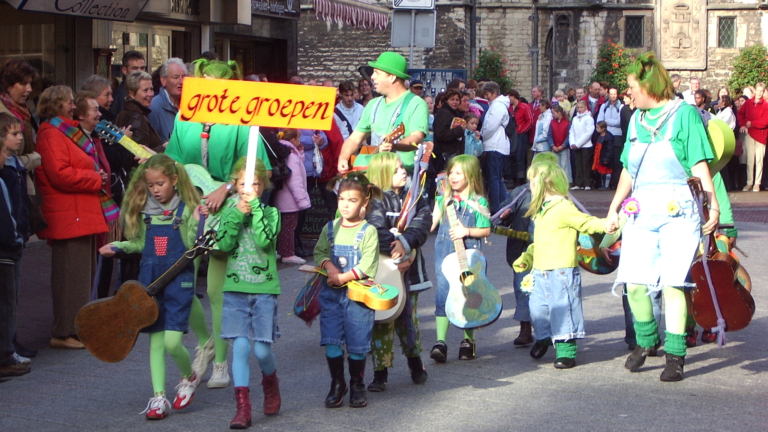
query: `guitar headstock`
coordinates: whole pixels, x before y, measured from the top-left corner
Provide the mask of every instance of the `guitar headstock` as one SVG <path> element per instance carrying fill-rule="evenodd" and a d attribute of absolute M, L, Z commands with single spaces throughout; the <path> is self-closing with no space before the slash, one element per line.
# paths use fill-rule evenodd
<path fill-rule="evenodd" d="M 433 151 L 434 145 L 435 144 L 431 141 L 427 141 L 420 144 L 424 148 L 424 152 L 420 161 L 423 164 L 428 164 Z"/>
<path fill-rule="evenodd" d="M 691 191 L 693 197 L 696 202 L 701 202 L 703 206 L 703 212 L 705 221 L 709 220 L 709 212 L 708 195 L 703 189 L 701 181 L 698 177 L 691 177 L 686 180 Z"/>
<path fill-rule="evenodd" d="M 102 139 L 104 139 L 113 143 L 118 143 L 124 136 L 123 132 L 114 124 L 106 120 L 101 120 L 96 126 L 96 131 Z"/>
<path fill-rule="evenodd" d="M 391 143 L 403 136 L 405 132 L 405 128 L 403 123 L 401 123 L 396 127 L 388 134 L 383 137 L 383 142 Z"/>

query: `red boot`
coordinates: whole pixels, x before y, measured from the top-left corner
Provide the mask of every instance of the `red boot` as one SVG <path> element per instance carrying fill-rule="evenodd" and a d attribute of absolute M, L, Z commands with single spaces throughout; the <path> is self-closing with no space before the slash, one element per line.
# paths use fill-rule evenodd
<path fill-rule="evenodd" d="M 235 399 L 237 403 L 237 412 L 230 424 L 230 429 L 247 429 L 251 424 L 251 404 L 249 394 L 249 387 L 235 387 Z"/>
<path fill-rule="evenodd" d="M 263 410 L 265 415 L 273 415 L 279 412 L 281 405 L 281 400 L 278 383 L 278 379 L 275 371 L 271 375 L 267 375 L 262 372 L 263 380 L 262 378 L 262 383 L 264 395 L 264 401 Z"/>

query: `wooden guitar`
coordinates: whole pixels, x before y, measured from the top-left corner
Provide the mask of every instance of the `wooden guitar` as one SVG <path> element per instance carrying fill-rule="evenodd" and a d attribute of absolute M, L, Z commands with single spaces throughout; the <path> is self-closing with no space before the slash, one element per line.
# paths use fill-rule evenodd
<path fill-rule="evenodd" d="M 344 284 L 347 288 L 347 294 L 350 299 L 364 304 L 375 311 L 392 309 L 397 304 L 398 289 L 394 287 L 377 283 L 370 279 L 364 279 L 362 280 L 354 280 Z M 310 265 L 304 265 L 299 267 L 298 271 L 318 273 L 327 277 L 327 271 Z M 335 289 L 341 287 L 331 287 Z"/>
<path fill-rule="evenodd" d="M 614 257 L 612 262 L 608 262 L 602 254 L 599 247 L 603 239 L 604 234 L 587 234 L 579 233 L 578 241 L 579 245 L 577 252 L 577 261 L 579 266 L 583 269 L 591 273 L 599 275 L 606 275 L 611 273 L 618 268 L 619 258 L 619 254 L 621 246 L 621 239 L 608 248 Z"/>
<path fill-rule="evenodd" d="M 395 229 L 399 232 L 404 231 L 415 215 L 417 202 L 421 198 L 426 177 L 426 171 L 432 151 L 433 142 L 427 142 L 419 145 L 416 154 L 417 169 L 414 169 L 411 182 L 411 187 L 405 197 L 401 213 Z M 401 314 L 405 306 L 407 294 L 403 280 L 403 275 L 399 270 L 397 265 L 391 257 L 380 253 L 377 273 L 374 279 L 377 283 L 396 287 L 399 292 L 396 306 L 387 310 L 376 311 L 375 321 L 379 323 L 389 323 L 395 321 Z"/>
<path fill-rule="evenodd" d="M 127 136 L 114 124 L 106 120 L 101 120 L 96 126 L 95 130 L 102 139 L 112 144 L 117 144 L 121 145 L 136 156 L 143 159 L 151 157 L 153 154 L 142 147 L 136 142 Z"/>
<path fill-rule="evenodd" d="M 742 285 L 737 276 L 739 265 L 738 261 L 731 255 L 718 250 L 714 234 L 709 234 L 709 249 L 704 251 L 704 254 L 693 262 L 690 271 L 691 276 L 697 286 L 691 292 L 691 298 L 693 314 L 697 323 L 706 329 L 710 329 L 718 326 L 718 309 L 725 322 L 725 332 L 740 330 L 748 326 L 755 311 L 755 302 L 748 290 Z M 703 203 L 701 211 L 704 222 L 709 219 L 707 196 L 703 190 L 699 179 L 694 177 L 688 180 L 693 196 Z"/>
<path fill-rule="evenodd" d="M 358 155 L 352 157 L 352 167 L 360 167 L 367 166 L 372 156 L 380 151 L 380 145 L 386 143 L 392 143 L 396 145 L 395 143 L 405 132 L 405 127 L 403 123 L 400 123 L 389 133 L 383 137 L 381 143 L 376 146 L 362 146 Z M 414 150 L 414 146 L 408 146 L 408 150 Z M 399 150 L 393 146 L 393 151 Z"/>
<path fill-rule="evenodd" d="M 445 306 L 446 314 L 450 322 L 457 327 L 464 329 L 478 328 L 492 324 L 499 318 L 503 307 L 502 300 L 497 290 L 490 282 L 485 274 L 486 260 L 480 251 L 473 249 L 465 249 L 463 239 L 453 241 L 456 252 L 447 256 L 442 262 L 441 269 L 449 284 L 449 291 Z M 451 227 L 457 227 L 459 223 L 453 203 L 449 202 L 446 208 L 448 219 Z"/>
<path fill-rule="evenodd" d="M 189 250 L 168 270 L 148 287 L 137 281 L 127 281 L 121 285 L 115 296 L 90 302 L 81 308 L 76 317 L 75 328 L 79 339 L 96 358 L 104 362 L 113 363 L 123 360 L 131 351 L 137 339 L 140 330 L 152 324 L 157 320 L 159 312 L 158 305 L 154 297 L 158 294 L 184 270 L 197 257 L 210 251 L 214 243 L 215 233 L 210 230 L 203 235 L 199 236 L 194 247 Z"/>

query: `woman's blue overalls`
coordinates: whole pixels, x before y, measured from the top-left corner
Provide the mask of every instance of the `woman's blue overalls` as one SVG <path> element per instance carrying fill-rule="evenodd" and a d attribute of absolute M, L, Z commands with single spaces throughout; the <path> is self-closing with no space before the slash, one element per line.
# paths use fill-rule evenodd
<path fill-rule="evenodd" d="M 152 223 L 152 217 L 145 214 L 144 221 L 147 226 L 144 248 L 140 265 L 139 281 L 147 287 L 174 265 L 177 260 L 188 250 L 182 240 L 182 236 L 179 228 L 182 223 L 182 215 L 186 206 L 182 202 L 176 211 L 172 224 L 161 225 Z M 154 297 L 160 306 L 157 322 L 143 329 L 142 332 L 154 333 L 167 330 L 183 332 L 187 331 L 189 318 L 194 292 L 194 263 L 190 262 L 186 269 L 182 272 Z"/>
<path fill-rule="evenodd" d="M 449 283 L 446 277 L 440 270 L 444 259 L 449 255 L 455 251 L 453 240 L 451 240 L 449 231 L 451 227 L 444 208 L 435 245 L 435 267 L 437 275 L 437 284 L 435 306 L 435 315 L 441 317 L 446 317 L 445 306 L 449 290 Z M 458 220 L 467 228 L 475 228 L 475 211 L 470 205 L 460 206 L 458 200 L 454 200 L 454 207 L 456 210 Z M 466 249 L 481 249 L 481 239 L 466 237 L 463 241 Z"/>
<path fill-rule="evenodd" d="M 370 351 L 374 321 L 374 311 L 347 298 L 347 287 L 334 288 L 326 283 L 319 295 L 320 313 L 321 345 L 346 345 L 347 353 L 364 354 Z M 349 271 L 357 265 L 362 257 L 362 253 L 359 248 L 369 224 L 365 221 L 355 237 L 354 245 L 340 245 L 334 243 L 334 221 L 330 221 L 327 226 L 327 232 L 330 249 L 330 260 L 343 273 Z"/>

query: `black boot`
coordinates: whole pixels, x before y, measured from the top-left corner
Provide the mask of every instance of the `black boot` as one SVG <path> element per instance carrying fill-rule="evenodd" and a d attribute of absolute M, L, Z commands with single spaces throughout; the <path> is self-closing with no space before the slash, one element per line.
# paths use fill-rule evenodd
<path fill-rule="evenodd" d="M 651 355 L 651 350 L 655 350 L 655 347 L 649 348 L 645 348 L 637 345 L 625 362 L 625 368 L 632 372 L 636 372 L 642 367 L 645 362 L 647 356 Z"/>
<path fill-rule="evenodd" d="M 516 346 L 523 346 L 531 344 L 534 340 L 532 333 L 532 327 L 530 322 L 521 321 L 520 326 L 520 331 L 519 336 L 512 342 Z"/>
<path fill-rule="evenodd" d="M 368 391 L 375 392 L 383 392 L 386 388 L 388 376 L 388 369 L 384 368 L 383 370 L 374 371 L 374 377 L 372 382 L 368 386 Z"/>
<path fill-rule="evenodd" d="M 325 406 L 329 408 L 337 408 L 342 406 L 344 397 L 348 390 L 345 380 L 344 367 L 344 358 L 343 355 L 338 357 L 332 358 L 327 357 L 327 361 L 332 380 L 330 390 L 325 401 Z"/>
<path fill-rule="evenodd" d="M 420 355 L 416 357 L 408 357 L 408 367 L 411 374 L 412 381 L 417 384 L 422 384 L 427 381 L 428 377 L 427 371 L 422 362 Z"/>
<path fill-rule="evenodd" d="M 367 407 L 367 401 L 366 388 L 364 382 L 364 376 L 366 359 L 356 360 L 348 358 L 350 378 L 350 399 L 349 406 L 353 408 Z"/>
<path fill-rule="evenodd" d="M 664 382 L 672 382 L 681 381 L 683 377 L 684 357 L 682 357 L 670 354 L 666 354 L 666 365 L 659 379 Z"/>

